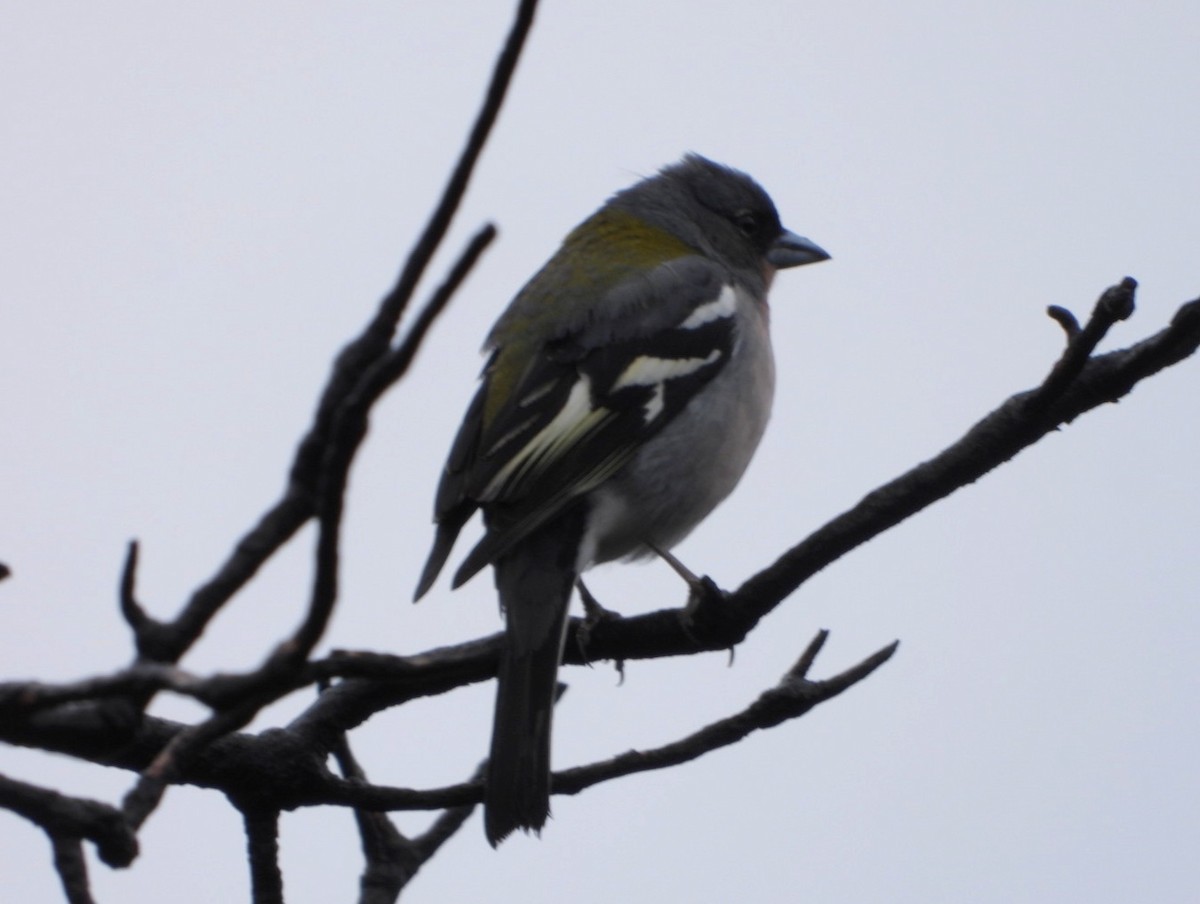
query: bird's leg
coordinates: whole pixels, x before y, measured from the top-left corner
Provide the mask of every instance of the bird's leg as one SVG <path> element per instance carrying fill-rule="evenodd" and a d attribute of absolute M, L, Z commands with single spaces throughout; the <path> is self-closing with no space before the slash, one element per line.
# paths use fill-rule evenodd
<path fill-rule="evenodd" d="M 650 543 L 646 545 L 655 553 L 679 575 L 688 586 L 689 594 L 687 608 L 690 612 L 707 602 L 715 602 L 725 598 L 725 591 L 721 590 L 712 579 L 707 576 L 698 576 L 684 565 L 680 560 L 667 550 Z"/>
<path fill-rule="evenodd" d="M 680 619 L 682 629 L 689 638 L 699 646 L 704 646 L 695 630 L 701 626 L 705 615 L 720 612 L 712 607 L 724 601 L 727 595 L 709 576 L 698 576 L 684 565 L 681 561 L 670 552 L 653 544 L 646 544 L 654 552 L 680 576 L 688 586 L 689 591 L 688 600 Z M 731 646 L 730 651 L 730 660 L 732 664 L 733 650 Z"/>
<path fill-rule="evenodd" d="M 690 591 L 694 592 L 707 578 L 702 579 L 696 575 L 668 550 L 648 543 L 647 546 L 674 570 L 688 585 Z"/>
<path fill-rule="evenodd" d="M 586 617 L 576 633 L 576 641 L 581 654 L 585 661 L 590 665 L 587 647 L 592 632 L 597 626 L 606 621 L 612 621 L 624 618 L 618 612 L 605 608 L 590 591 L 583 582 L 581 578 L 576 578 L 576 584 Z M 623 662 L 617 661 L 616 666 L 622 680 L 624 676 L 623 667 Z"/>
<path fill-rule="evenodd" d="M 575 584 L 580 596 L 585 613 L 585 624 L 594 625 L 602 621 L 623 618 L 620 614 L 603 606 L 585 585 L 581 578 L 577 578 Z"/>

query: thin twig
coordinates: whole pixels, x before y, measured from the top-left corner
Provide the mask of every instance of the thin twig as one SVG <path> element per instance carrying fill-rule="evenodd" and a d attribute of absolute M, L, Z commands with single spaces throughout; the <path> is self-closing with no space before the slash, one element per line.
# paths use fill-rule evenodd
<path fill-rule="evenodd" d="M 88 840 L 95 844 L 98 855 L 103 862 L 113 867 L 127 867 L 137 855 L 138 847 L 136 836 L 119 811 L 106 803 L 67 795 L 0 775 L 0 808 L 8 810 L 36 824 L 53 836 Z"/>
<path fill-rule="evenodd" d="M 323 464 L 318 512 L 318 538 L 315 556 L 315 572 L 309 608 L 305 620 L 289 640 L 280 645 L 275 656 L 297 665 L 305 659 L 323 635 L 337 598 L 339 552 L 342 514 L 349 470 L 368 428 L 369 411 L 384 392 L 404 375 L 428 331 L 496 235 L 495 227 L 487 224 L 475 234 L 420 314 L 400 345 L 364 373 L 360 386 L 345 399 L 329 438 L 326 460 Z"/>
<path fill-rule="evenodd" d="M 736 743 L 755 731 L 767 729 L 799 717 L 865 679 L 894 655 L 899 642 L 893 642 L 855 665 L 828 679 L 815 681 L 805 677 L 828 632 L 822 631 L 808 646 L 797 661 L 775 686 L 762 693 L 753 703 L 737 714 L 717 721 L 678 741 L 648 751 L 631 751 L 601 762 L 557 772 L 552 776 L 552 794 L 575 794 L 593 785 L 632 774 L 675 766 Z M 461 798 L 460 806 L 468 810 L 481 798 L 481 786 L 477 779 L 465 784 L 421 791 L 370 786 L 360 783 L 331 783 L 324 802 L 375 810 L 406 810 L 453 806 L 450 801 Z"/>
<path fill-rule="evenodd" d="M 726 615 L 750 627 L 810 577 L 846 553 L 958 489 L 967 486 L 1057 428 L 1085 412 L 1125 396 L 1139 382 L 1192 355 L 1200 345 L 1200 298 L 1181 307 L 1166 329 L 1126 349 L 1092 357 L 1076 370 L 1074 360 L 1078 348 L 1072 343 L 1064 353 L 1063 361 L 1053 369 L 1042 387 L 1014 396 L 973 426 L 963 437 L 934 457 L 867 495 L 861 502 L 822 527 L 742 585 L 726 603 Z M 1064 374 L 1072 375 L 1068 385 L 1059 384 Z M 1107 322 L 1112 316 L 1106 312 L 1099 319 Z"/>
<path fill-rule="evenodd" d="M 253 904 L 284 904 L 283 879 L 279 864 L 279 810 L 249 806 L 241 810 L 247 843 L 247 853 L 250 869 Z"/>
<path fill-rule="evenodd" d="M 778 684 L 763 693 L 743 711 L 713 723 L 678 741 L 648 751 L 629 751 L 606 761 L 553 773 L 552 794 L 575 794 L 595 784 L 623 776 L 670 767 L 694 760 L 707 753 L 739 742 L 754 731 L 766 729 L 802 716 L 821 703 L 831 699 L 866 678 L 891 658 L 899 644 L 894 642 L 852 667 L 826 680 L 812 681 L 804 677 L 827 632 L 822 632 L 806 649 L 795 666 L 784 675 Z"/>
<path fill-rule="evenodd" d="M 139 544 L 137 540 L 132 540 L 128 543 L 126 558 L 122 570 L 119 587 L 120 612 L 133 632 L 139 644 L 139 654 L 141 654 L 140 645 L 141 636 L 149 618 L 145 610 L 136 600 L 136 581 L 139 556 Z"/>
<path fill-rule="evenodd" d="M 1134 296 L 1137 284 L 1133 278 L 1125 277 L 1122 282 L 1107 289 L 1099 298 L 1085 327 L 1072 334 L 1062 355 L 1042 384 L 1034 393 L 1028 404 L 1041 407 L 1050 406 L 1076 380 L 1099 344 L 1114 324 L 1131 316 L 1134 310 Z"/>
<path fill-rule="evenodd" d="M 413 845 L 421 864 L 431 859 L 441 847 L 454 836 L 476 809 L 476 803 L 469 803 L 454 807 L 446 808 L 435 820 L 427 831 L 413 839 Z M 486 767 L 486 762 L 479 766 L 468 782 L 469 786 L 482 784 Z"/>
<path fill-rule="evenodd" d="M 289 484 L 282 498 L 240 540 L 231 556 L 219 567 L 215 575 L 195 591 L 178 617 L 140 644 L 152 658 L 162 662 L 175 662 L 194 644 L 214 616 L 317 511 L 318 484 L 326 455 L 327 436 L 346 398 L 360 387 L 361 378 L 380 358 L 388 355 L 391 338 L 404 310 L 460 204 L 480 154 L 496 120 L 532 25 L 537 0 L 521 0 L 503 50 L 497 59 L 485 99 L 439 203 L 408 258 L 394 286 L 382 300 L 374 316 L 357 338 L 351 341 L 338 356 L 322 394 L 313 423 L 299 445 L 290 472 Z"/>
<path fill-rule="evenodd" d="M 386 813 L 355 808 L 354 814 L 359 833 L 364 859 L 364 866 L 360 881 L 360 904 L 392 904 L 415 874 L 417 867 L 411 842 L 397 828 Z M 367 777 L 351 750 L 344 734 L 332 752 L 343 777 L 358 782 L 366 783 Z"/>
<path fill-rule="evenodd" d="M 76 837 L 60 835 L 52 833 L 49 837 L 51 842 L 55 869 L 59 876 L 68 904 L 95 904 L 90 889 L 86 861 L 80 840 Z"/>
<path fill-rule="evenodd" d="M 1080 332 L 1081 328 L 1074 314 L 1067 308 L 1056 305 L 1049 305 L 1046 310 L 1047 315 L 1058 323 L 1066 335 L 1067 340 L 1070 341 Z"/>

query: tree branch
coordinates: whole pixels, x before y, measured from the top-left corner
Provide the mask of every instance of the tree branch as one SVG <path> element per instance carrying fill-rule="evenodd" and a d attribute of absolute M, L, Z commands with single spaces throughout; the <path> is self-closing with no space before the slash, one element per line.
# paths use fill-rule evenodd
<path fill-rule="evenodd" d="M 101 860 L 110 866 L 127 867 L 137 855 L 138 843 L 132 829 L 118 810 L 102 802 L 66 796 L 61 793 L 5 777 L 0 775 L 0 806 L 29 820 L 42 828 L 53 838 L 87 839 L 93 843 Z"/>
<path fill-rule="evenodd" d="M 422 791 L 375 788 L 329 775 L 321 760 L 345 732 L 386 707 L 490 678 L 495 673 L 500 637 L 496 635 L 410 657 L 339 653 L 289 676 L 296 684 L 336 674 L 370 676 L 345 679 L 327 691 L 285 730 L 215 739 L 249 721 L 268 697 L 280 697 L 289 685 L 284 681 L 250 702 L 237 694 L 239 681 L 261 682 L 261 676 L 214 676 L 211 686 L 197 686 L 176 671 L 118 675 L 96 694 L 116 694 L 135 688 L 140 679 L 203 696 L 222 686 L 232 707 L 199 726 L 189 727 L 148 717 L 133 725 L 116 724 L 98 703 L 66 703 L 47 709 L 49 701 L 77 699 L 87 686 L 7 685 L 0 695 L 0 739 L 146 772 L 138 790 L 127 802 L 132 823 L 137 825 L 169 781 L 184 781 L 236 794 L 254 791 L 280 809 L 323 803 L 374 809 L 423 809 L 470 806 L 479 800 L 478 786 L 471 784 Z M 680 655 L 731 647 L 811 575 L 884 530 L 986 473 L 1060 425 L 1128 393 L 1138 382 L 1192 355 L 1200 344 L 1200 303 L 1199 299 L 1181 307 L 1167 328 L 1132 347 L 1079 361 L 1080 348 L 1093 347 L 1102 332 L 1094 325 L 1072 334 L 1063 356 L 1041 387 L 1012 397 L 939 455 L 871 493 L 856 506 L 823 526 L 716 605 L 711 600 L 694 611 L 676 607 L 631 618 L 610 617 L 588 624 L 586 659 L 575 638 L 565 646 L 564 662 L 578 664 L 598 658 L 622 660 Z M 596 776 L 659 767 L 636 757 L 561 776 L 563 794 Z M 1124 285 L 1108 292 L 1092 322 L 1118 319 Z M 739 725 L 727 724 L 704 732 L 741 731 Z M 669 748 L 655 754 L 664 763 L 678 752 Z M 572 619 L 571 630 L 578 633 L 583 624 Z"/>
<path fill-rule="evenodd" d="M 501 643 L 499 634 L 407 657 L 344 652 L 311 662 L 338 599 L 342 514 L 349 472 L 369 428 L 370 412 L 385 392 L 405 375 L 427 332 L 495 236 L 491 224 L 479 229 L 398 342 L 396 338 L 412 298 L 445 237 L 503 101 L 533 20 L 536 1 L 522 0 L 473 127 L 439 201 L 392 286 L 364 327 L 339 353 L 291 465 L 286 489 L 171 621 L 156 621 L 137 600 L 138 543 L 130 542 L 118 587 L 120 612 L 134 635 L 138 661 L 113 674 L 58 685 L 19 681 L 0 686 L 0 739 L 141 773 L 120 810 L 0 777 L 0 804 L 39 825 L 52 841 L 58 871 L 69 901 L 91 902 L 81 838 L 94 842 L 103 862 L 124 867 L 137 856 L 136 832 L 172 784 L 187 783 L 223 791 L 244 816 L 255 902 L 283 902 L 278 859 L 279 814 L 301 806 L 334 805 L 354 808 L 365 858 L 360 900 L 366 904 L 392 902 L 422 866 L 460 829 L 481 799 L 482 771 L 458 785 L 422 790 L 371 785 L 351 752 L 345 733 L 383 709 L 494 677 Z M 871 493 L 728 594 L 710 581 L 689 605 L 627 619 L 612 613 L 571 621 L 565 663 L 688 655 L 734 647 L 805 580 L 861 544 L 980 477 L 1080 414 L 1126 395 L 1140 381 L 1192 355 L 1200 345 L 1200 299 L 1182 306 L 1167 328 L 1128 349 L 1094 357 L 1096 347 L 1114 324 L 1132 315 L 1136 284 L 1130 277 L 1103 293 L 1085 327 L 1058 305 L 1047 311 L 1067 336 L 1063 353 L 1040 386 L 1010 398 L 944 451 Z M 319 522 L 312 585 L 301 624 L 252 671 L 199 677 L 175 667 L 214 617 L 311 518 Z M 558 772 L 553 778 L 554 794 L 572 794 L 620 776 L 678 765 L 800 716 L 869 676 L 895 653 L 895 642 L 828 680 L 807 677 L 826 638 L 822 630 L 781 680 L 744 709 L 669 744 Z M 264 707 L 307 685 L 339 679 L 286 728 L 238 734 Z M 191 725 L 146 716 L 145 705 L 162 690 L 184 695 L 209 705 L 210 716 Z M 427 831 L 411 840 L 398 831 L 385 810 L 442 810 Z M 343 775 L 325 765 L 332 752 Z"/>
<path fill-rule="evenodd" d="M 55 869 L 59 876 L 68 904 L 94 904 L 94 899 L 91 895 L 85 856 L 79 838 L 49 833 L 52 848 Z"/>
<path fill-rule="evenodd" d="M 253 904 L 284 904 L 283 880 L 279 865 L 279 810 L 252 807 L 242 809 L 247 845 L 248 861 L 250 866 L 252 897 Z"/>
<path fill-rule="evenodd" d="M 1200 298 L 1182 306 L 1164 330 L 1128 348 L 1089 359 L 1082 363 L 1075 360 L 1080 346 L 1073 340 L 1040 388 L 1013 396 L 943 452 L 868 495 L 854 508 L 833 520 L 740 587 L 731 602 L 745 610 L 745 619 L 756 622 L 811 576 L 852 549 L 958 489 L 967 486 L 1045 436 L 1088 411 L 1126 396 L 1137 383 L 1192 355 L 1200 345 Z M 1080 344 L 1091 344 L 1092 323 L 1080 333 Z M 1093 314 L 1093 322 L 1106 320 L 1108 314 Z"/>
<path fill-rule="evenodd" d="M 552 794 L 576 794 L 595 784 L 632 774 L 671 767 L 694 760 L 707 753 L 739 742 L 754 731 L 772 728 L 782 723 L 802 716 L 821 703 L 831 699 L 866 678 L 892 657 L 898 647 L 898 640 L 828 680 L 810 681 L 807 675 L 828 635 L 827 631 L 821 630 L 793 666 L 780 680 L 778 684 L 764 692 L 743 711 L 709 725 L 678 741 L 647 751 L 629 751 L 606 761 L 553 773 Z"/>
<path fill-rule="evenodd" d="M 392 357 L 391 368 L 398 364 L 390 349 L 391 339 L 415 289 L 426 270 L 464 196 L 479 155 L 495 123 L 531 27 L 537 4 L 536 0 L 521 0 L 506 42 L 498 58 L 482 106 L 440 200 L 393 286 L 381 301 L 374 317 L 340 352 L 321 396 L 312 425 L 297 447 L 285 493 L 239 541 L 230 557 L 219 567 L 215 575 L 197 589 L 173 622 L 140 621 L 136 633 L 140 655 L 161 662 L 175 662 L 197 641 L 212 618 L 309 519 L 317 515 L 330 433 L 347 400 L 362 387 L 364 377 L 380 362 Z M 432 303 L 434 316 L 441 306 Z"/>
<path fill-rule="evenodd" d="M 621 659 L 682 655 L 699 649 L 722 650 L 741 642 L 750 630 L 810 577 L 859 546 L 958 489 L 967 486 L 1045 436 L 1084 413 L 1128 394 L 1137 383 L 1191 356 L 1200 345 L 1200 298 L 1182 305 L 1166 328 L 1129 348 L 1079 361 L 1080 350 L 1099 341 L 1099 324 L 1117 319 L 1109 307 L 1115 300 L 1117 309 L 1127 288 L 1123 284 L 1105 292 L 1089 327 L 1079 332 L 1040 387 L 1014 395 L 939 454 L 868 494 L 855 506 L 831 520 L 729 594 L 714 595 L 691 609 L 665 609 L 630 618 L 608 618 L 587 626 L 586 659 L 574 635 L 568 637 L 563 661 L 582 664 L 588 658 Z M 574 620 L 569 631 L 576 632 L 583 626 Z"/>

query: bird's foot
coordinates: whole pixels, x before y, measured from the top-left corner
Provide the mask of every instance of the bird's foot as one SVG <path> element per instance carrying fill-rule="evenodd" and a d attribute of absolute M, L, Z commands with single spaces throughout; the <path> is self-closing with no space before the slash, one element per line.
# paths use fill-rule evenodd
<path fill-rule="evenodd" d="M 576 579 L 576 586 L 579 592 L 585 615 L 584 620 L 576 632 L 576 641 L 582 658 L 590 665 L 590 661 L 587 648 L 590 640 L 592 631 L 603 623 L 617 621 L 623 619 L 622 615 L 616 611 L 605 608 L 590 591 L 581 579 Z M 623 682 L 624 676 L 623 661 L 617 660 L 616 667 Z"/>
<path fill-rule="evenodd" d="M 709 576 L 698 576 L 684 565 L 680 560 L 667 550 L 651 545 L 651 549 L 679 575 L 688 586 L 688 600 L 680 616 L 681 629 L 698 646 L 707 646 L 702 637 L 708 632 L 706 628 L 719 622 L 728 593 L 722 589 Z M 734 650 L 730 647 L 731 663 Z"/>

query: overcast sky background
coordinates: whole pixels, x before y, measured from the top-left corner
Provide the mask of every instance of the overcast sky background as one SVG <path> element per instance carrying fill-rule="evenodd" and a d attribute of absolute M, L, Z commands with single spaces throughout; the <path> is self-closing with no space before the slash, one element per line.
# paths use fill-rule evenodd
<path fill-rule="evenodd" d="M 1042 312 L 1053 302 L 1085 316 L 1101 291 L 1127 274 L 1139 279 L 1138 313 L 1104 344 L 1121 347 L 1156 331 L 1199 289 L 1200 7 L 1193 2 L 660 3 L 547 1 L 435 277 L 481 222 L 495 220 L 502 234 L 437 327 L 408 379 L 382 403 L 351 479 L 341 602 L 324 646 L 410 653 L 490 633 L 500 626 L 488 576 L 452 594 L 444 579 L 418 608 L 407 602 L 428 546 L 434 481 L 481 364 L 477 350 L 493 318 L 568 230 L 613 192 L 692 149 L 750 172 L 771 192 L 787 225 L 830 250 L 832 262 L 781 274 L 772 295 L 779 376 L 775 420 L 740 490 L 676 552 L 731 588 L 871 489 L 934 454 L 1007 397 L 1040 381 L 1062 349 L 1062 331 Z M 802 719 L 685 766 L 557 798 L 545 836 L 488 849 L 476 816 L 407 890 L 404 901 L 1121 902 L 1193 902 L 1200 893 L 1200 720 L 1197 711 L 1200 364 L 1188 360 L 1023 453 L 1017 460 L 849 556 L 807 584 L 740 647 L 733 668 L 721 654 L 628 666 L 622 687 L 611 668 L 572 669 L 556 722 L 556 763 L 562 768 L 669 741 L 744 706 L 785 671 L 819 627 L 833 633 L 813 673 L 829 676 L 899 637 L 898 656 L 868 681 Z M 440 190 L 474 113 L 512 12 L 510 3 L 114 3 L 5 4 L 0 10 L 0 367 L 5 427 L 0 449 L 0 557 L 15 573 L 0 586 L 0 674 L 66 680 L 123 666 L 131 646 L 115 610 L 115 586 L 126 540 L 143 541 L 140 598 L 169 617 L 277 493 L 333 355 L 373 311 Z M 174 788 L 146 826 L 135 868 L 117 873 L 91 860 L 98 902 L 246 900 L 241 824 L 218 795 Z M 482 685 L 376 717 L 352 738 L 371 779 L 421 788 L 465 779 L 485 752 L 493 689 Z M 252 668 L 304 609 L 312 537 L 307 530 L 216 623 L 183 665 L 195 670 Z M 289 902 L 351 901 L 361 864 L 351 815 L 324 809 L 284 816 L 281 846 Z M 0 886 L 7 901 L 60 900 L 44 836 L 0 812 Z M 2 773 L 118 803 L 132 776 L 3 748 Z M 632 613 L 680 603 L 685 591 L 668 568 L 654 564 L 600 569 L 592 587 L 609 606 Z M 254 725 L 277 725 L 310 699 L 301 694 Z M 200 709 L 164 698 L 154 712 L 194 720 Z"/>

